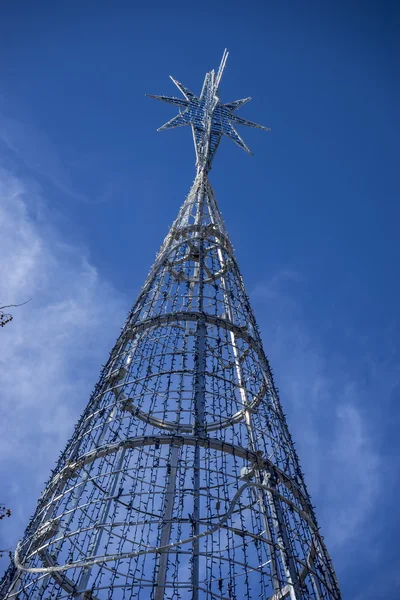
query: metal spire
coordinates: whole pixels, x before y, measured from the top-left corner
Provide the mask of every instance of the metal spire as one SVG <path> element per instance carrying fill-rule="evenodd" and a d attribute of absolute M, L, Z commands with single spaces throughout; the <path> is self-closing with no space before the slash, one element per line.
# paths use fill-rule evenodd
<path fill-rule="evenodd" d="M 252 98 L 249 97 L 224 104 L 219 101 L 219 87 L 229 54 L 225 48 L 217 74 L 214 69 L 206 74 L 199 98 L 171 76 L 171 79 L 183 95 L 185 99 L 159 95 L 146 94 L 150 97 L 178 106 L 180 110 L 179 114 L 163 125 L 158 131 L 191 124 L 196 152 L 198 170 L 209 170 L 214 156 L 222 136 L 225 135 L 231 139 L 242 149 L 251 154 L 249 149 L 233 125 L 242 125 L 269 131 L 270 129 L 237 116 L 232 113 Z"/>
<path fill-rule="evenodd" d="M 199 99 L 178 83 L 185 100 L 162 98 L 184 108 L 173 124 L 192 124 L 198 159 L 198 171 L 191 189 L 160 250 L 87 405 L 38 502 L 38 506 L 0 586 L 0 599 L 12 600 L 340 600 L 340 593 L 332 564 L 318 526 L 243 280 L 207 174 L 221 136 L 226 134 L 246 149 L 232 134 L 231 123 L 240 123 L 231 113 L 247 100 L 220 105 L 218 88 L 228 55 L 225 51 L 218 73 L 208 73 Z"/>

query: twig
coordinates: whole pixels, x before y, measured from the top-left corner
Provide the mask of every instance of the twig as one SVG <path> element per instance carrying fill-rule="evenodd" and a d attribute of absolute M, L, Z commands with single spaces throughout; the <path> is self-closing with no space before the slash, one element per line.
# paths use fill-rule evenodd
<path fill-rule="evenodd" d="M 26 301 L 22 303 L 18 304 L 14 304 L 8 305 L 0 306 L 0 310 L 7 308 L 14 307 L 18 307 L 22 306 L 26 304 L 32 300 L 32 298 L 31 298 Z"/>

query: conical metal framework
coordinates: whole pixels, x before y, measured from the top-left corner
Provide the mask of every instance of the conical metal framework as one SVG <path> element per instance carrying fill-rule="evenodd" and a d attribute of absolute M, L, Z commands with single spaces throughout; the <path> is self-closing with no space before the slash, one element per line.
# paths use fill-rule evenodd
<path fill-rule="evenodd" d="M 209 95 L 215 104 L 198 126 L 191 121 L 197 152 L 197 175 L 188 196 L 162 246 L 146 282 L 130 314 L 90 400 L 39 501 L 38 506 L 0 588 L 1 598 L 35 600 L 70 598 L 106 600 L 245 599 L 340 600 L 340 593 L 334 571 L 319 530 L 238 266 L 208 178 L 212 158 L 210 148 L 217 146 L 212 113 L 220 105 L 217 94 L 220 72 L 206 74 L 214 86 Z"/>

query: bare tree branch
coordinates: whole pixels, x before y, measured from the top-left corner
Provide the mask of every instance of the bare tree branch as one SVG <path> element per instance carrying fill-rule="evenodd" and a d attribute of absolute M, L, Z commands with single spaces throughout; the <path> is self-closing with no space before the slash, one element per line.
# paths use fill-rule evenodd
<path fill-rule="evenodd" d="M 12 304 L 8 305 L 0 306 L 0 327 L 3 327 L 8 323 L 13 320 L 13 315 L 9 313 L 6 313 L 2 310 L 4 309 L 12 307 L 18 307 L 22 306 L 26 304 L 32 300 L 32 298 L 31 298 L 26 301 L 22 303 L 18 304 Z"/>
<path fill-rule="evenodd" d="M 18 304 L 12 304 L 8 305 L 0 306 L 0 310 L 7 308 L 14 307 L 19 307 L 24 305 L 28 303 L 33 299 L 31 298 L 26 301 L 22 303 Z"/>

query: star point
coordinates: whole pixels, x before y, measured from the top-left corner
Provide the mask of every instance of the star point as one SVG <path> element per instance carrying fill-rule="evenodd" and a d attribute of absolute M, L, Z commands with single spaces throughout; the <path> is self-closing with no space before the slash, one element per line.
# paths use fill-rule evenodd
<path fill-rule="evenodd" d="M 166 96 L 146 94 L 149 97 L 178 106 L 180 112 L 157 130 L 160 131 L 191 124 L 196 152 L 198 168 L 209 168 L 223 134 L 248 153 L 252 153 L 236 130 L 234 125 L 240 125 L 270 131 L 270 128 L 257 124 L 232 113 L 252 99 L 249 97 L 222 104 L 219 98 L 219 86 L 226 63 L 228 54 L 225 50 L 217 75 L 213 70 L 206 74 L 200 96 L 197 96 L 177 80 L 170 76 L 172 81 L 185 98 L 178 98 Z"/>

